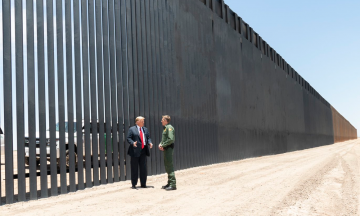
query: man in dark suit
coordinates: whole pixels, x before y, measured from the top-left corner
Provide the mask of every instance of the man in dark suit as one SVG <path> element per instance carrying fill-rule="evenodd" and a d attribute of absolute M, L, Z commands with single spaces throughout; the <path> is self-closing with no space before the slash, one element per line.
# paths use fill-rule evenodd
<path fill-rule="evenodd" d="M 127 141 L 130 145 L 128 151 L 128 155 L 131 156 L 131 175 L 132 189 L 136 189 L 138 178 L 138 167 L 140 167 L 140 182 L 142 188 L 146 188 L 147 172 L 147 165 L 146 156 L 150 156 L 150 150 L 153 146 L 148 129 L 144 127 L 144 122 L 145 118 L 141 116 L 136 118 L 135 123 L 136 125 L 130 128 L 129 129 L 127 137 Z"/>

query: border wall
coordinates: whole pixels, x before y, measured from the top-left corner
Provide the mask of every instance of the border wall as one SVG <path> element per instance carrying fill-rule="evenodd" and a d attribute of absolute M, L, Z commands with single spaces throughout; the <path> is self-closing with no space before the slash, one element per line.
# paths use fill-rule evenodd
<path fill-rule="evenodd" d="M 334 141 L 335 143 L 340 142 L 346 141 L 352 139 L 357 139 L 357 129 L 351 125 L 351 123 L 342 116 L 335 108 L 331 106 L 332 115 L 333 123 L 333 127 Z"/>
<path fill-rule="evenodd" d="M 345 119 L 272 47 L 221 0 L 57 0 L 35 1 L 27 0 L 25 5 L 19 0 L 12 6 L 10 1 L 2 0 L 2 76 L 0 96 L 4 102 L 0 107 L 2 134 L 0 153 L 0 186 L 1 204 L 35 199 L 62 194 L 96 186 L 130 179 L 130 158 L 126 154 L 128 146 L 124 139 L 136 116 L 143 115 L 155 146 L 160 142 L 162 130 L 161 116 L 168 113 L 172 118 L 171 122 L 176 131 L 174 162 L 176 170 L 259 156 L 282 153 L 325 145 L 357 138 L 357 130 Z M 165 173 L 162 153 L 154 147 L 147 161 L 149 175 Z"/>

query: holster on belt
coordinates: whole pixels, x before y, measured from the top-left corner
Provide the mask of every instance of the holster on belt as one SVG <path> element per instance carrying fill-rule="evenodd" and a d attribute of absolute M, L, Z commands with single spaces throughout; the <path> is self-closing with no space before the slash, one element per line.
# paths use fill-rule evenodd
<path fill-rule="evenodd" d="M 165 150 L 169 148 L 175 149 L 174 148 L 174 143 L 166 147 L 164 147 Z"/>

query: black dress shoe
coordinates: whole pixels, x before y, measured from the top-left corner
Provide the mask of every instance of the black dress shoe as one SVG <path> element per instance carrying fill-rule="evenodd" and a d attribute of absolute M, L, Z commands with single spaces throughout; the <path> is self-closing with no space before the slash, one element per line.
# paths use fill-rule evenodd
<path fill-rule="evenodd" d="M 166 191 L 175 190 L 176 190 L 176 187 L 168 186 L 170 187 L 165 188 Z"/>
<path fill-rule="evenodd" d="M 165 189 L 171 185 L 168 184 L 164 186 L 163 185 L 161 189 Z"/>
<path fill-rule="evenodd" d="M 136 186 L 133 186 L 130 188 L 135 189 L 136 189 Z"/>
<path fill-rule="evenodd" d="M 143 186 L 142 184 L 141 188 L 147 188 L 147 186 Z"/>

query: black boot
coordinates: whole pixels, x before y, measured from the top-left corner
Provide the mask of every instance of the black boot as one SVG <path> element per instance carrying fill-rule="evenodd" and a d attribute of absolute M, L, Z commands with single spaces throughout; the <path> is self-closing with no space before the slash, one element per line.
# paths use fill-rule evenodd
<path fill-rule="evenodd" d="M 168 184 L 164 186 L 163 185 L 161 189 L 165 189 L 171 185 Z"/>
<path fill-rule="evenodd" d="M 167 191 L 174 190 L 176 190 L 176 187 L 174 186 L 170 186 L 164 189 Z"/>

